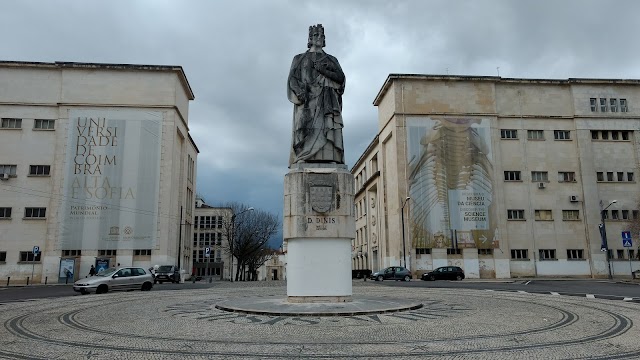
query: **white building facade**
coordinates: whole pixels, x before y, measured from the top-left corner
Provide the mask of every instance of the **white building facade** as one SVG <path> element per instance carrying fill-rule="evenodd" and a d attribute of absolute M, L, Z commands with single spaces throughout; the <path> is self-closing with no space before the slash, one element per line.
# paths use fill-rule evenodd
<path fill-rule="evenodd" d="M 203 199 L 198 197 L 196 203 L 193 231 L 192 256 L 192 265 L 191 274 L 197 277 L 209 278 L 219 280 L 230 280 L 229 274 L 235 274 L 235 269 L 231 265 L 231 256 L 229 251 L 228 234 L 229 224 L 230 220 L 233 215 L 233 209 L 226 207 L 214 207 L 206 205 Z"/>
<path fill-rule="evenodd" d="M 0 196 L 0 279 L 11 278 L 11 283 L 30 281 L 44 283 L 71 281 L 88 275 L 90 266 L 128 266 L 179 265 L 182 269 L 190 264 L 196 171 L 197 147 L 189 135 L 188 120 L 189 101 L 195 99 L 182 68 L 177 66 L 53 63 L 0 62 Z"/>
<path fill-rule="evenodd" d="M 640 172 L 640 80 L 573 79 L 563 80 L 514 79 L 483 77 L 392 74 L 387 78 L 374 103 L 378 108 L 378 133 L 351 171 L 356 178 L 356 218 L 357 236 L 352 245 L 353 269 L 378 269 L 393 265 L 406 265 L 416 276 L 441 266 L 461 266 L 469 278 L 497 278 L 551 276 L 600 277 L 630 277 L 640 266 L 637 234 L 633 234 L 633 247 L 624 246 L 621 232 L 631 230 L 632 222 L 638 222 L 640 193 L 637 178 Z M 604 213 L 609 252 L 603 252 L 600 227 Z"/>

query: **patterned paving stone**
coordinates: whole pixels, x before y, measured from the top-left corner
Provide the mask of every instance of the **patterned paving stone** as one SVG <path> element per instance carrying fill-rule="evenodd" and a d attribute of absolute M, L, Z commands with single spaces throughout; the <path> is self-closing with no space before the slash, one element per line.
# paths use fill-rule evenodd
<path fill-rule="evenodd" d="M 285 284 L 245 283 L 224 283 L 209 290 L 130 292 L 8 303 L 0 307 L 0 358 L 39 359 L 215 359 L 323 358 L 340 359 L 366 358 L 519 359 L 543 358 L 548 359 L 640 359 L 640 328 L 634 322 L 640 320 L 640 303 L 537 294 L 451 289 L 399 288 L 382 287 L 367 283 L 354 285 L 354 298 L 361 297 L 420 302 L 424 307 L 402 312 L 348 316 L 273 316 L 228 312 L 216 308 L 216 304 L 248 297 L 263 299 L 286 297 Z"/>

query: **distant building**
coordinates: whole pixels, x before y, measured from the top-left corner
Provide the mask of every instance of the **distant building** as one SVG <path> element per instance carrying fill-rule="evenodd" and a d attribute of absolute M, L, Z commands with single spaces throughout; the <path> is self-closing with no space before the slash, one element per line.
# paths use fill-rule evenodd
<path fill-rule="evenodd" d="M 192 268 L 191 273 L 196 276 L 211 278 L 219 280 L 230 280 L 229 274 L 235 274 L 235 268 L 231 267 L 231 256 L 229 252 L 228 234 L 230 221 L 233 214 L 233 209 L 226 207 L 213 207 L 206 205 L 205 201 L 200 197 L 196 197 L 195 220 L 193 227 L 192 260 Z"/>
<path fill-rule="evenodd" d="M 607 277 L 610 264 L 612 276 L 627 276 L 640 267 L 640 261 L 629 261 L 637 256 L 637 237 L 632 248 L 624 247 L 620 233 L 639 217 L 638 202 L 640 195 L 638 181 L 639 152 L 640 80 L 573 79 L 563 80 L 459 76 L 391 74 L 373 102 L 378 108 L 378 133 L 354 166 L 357 235 L 352 248 L 353 268 L 378 270 L 391 265 L 405 265 L 417 276 L 426 271 L 447 265 L 463 267 L 468 278 L 503 278 L 535 276 Z M 609 258 L 601 249 L 601 212 L 604 208 Z"/>
<path fill-rule="evenodd" d="M 141 266 L 191 264 L 190 241 L 193 220 L 197 148 L 189 133 L 188 120 L 189 102 L 194 96 L 181 66 L 102 64 L 57 62 L 51 63 L 13 62 L 3 61 L 0 67 L 0 279 L 11 277 L 11 282 L 25 282 L 29 276 L 32 282 L 64 282 L 66 274 L 72 274 L 69 280 L 85 277 L 91 265 L 101 267 L 120 265 Z"/>

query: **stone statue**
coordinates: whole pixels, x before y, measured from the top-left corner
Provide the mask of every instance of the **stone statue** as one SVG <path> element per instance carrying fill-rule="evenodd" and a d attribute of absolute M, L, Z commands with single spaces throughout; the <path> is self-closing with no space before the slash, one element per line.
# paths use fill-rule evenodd
<path fill-rule="evenodd" d="M 293 60 L 288 78 L 288 99 L 294 104 L 292 146 L 289 166 L 301 162 L 331 163 L 344 164 L 344 152 L 342 132 L 343 125 L 342 114 L 342 96 L 345 86 L 345 76 L 336 58 L 324 52 L 325 40 L 324 29 L 322 25 L 309 26 L 308 50 L 304 53 L 296 55 Z"/>

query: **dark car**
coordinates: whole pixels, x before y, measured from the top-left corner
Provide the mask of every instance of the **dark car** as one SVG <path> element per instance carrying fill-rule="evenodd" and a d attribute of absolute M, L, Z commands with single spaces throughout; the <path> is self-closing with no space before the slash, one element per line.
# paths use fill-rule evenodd
<path fill-rule="evenodd" d="M 403 267 L 397 266 L 392 266 L 379 271 L 375 272 L 371 274 L 370 278 L 377 281 L 390 280 L 398 280 L 407 281 L 411 280 L 411 272 L 407 269 Z"/>
<path fill-rule="evenodd" d="M 160 282 L 161 284 L 165 281 L 175 283 L 180 283 L 180 275 L 177 266 L 169 265 L 163 265 L 157 269 L 155 274 L 154 283 Z"/>
<path fill-rule="evenodd" d="M 460 267 L 454 266 L 443 266 L 445 267 L 440 267 L 430 272 L 424 273 L 421 278 L 423 280 L 427 280 L 431 281 L 436 280 L 461 280 L 465 278 L 464 271 Z"/>

